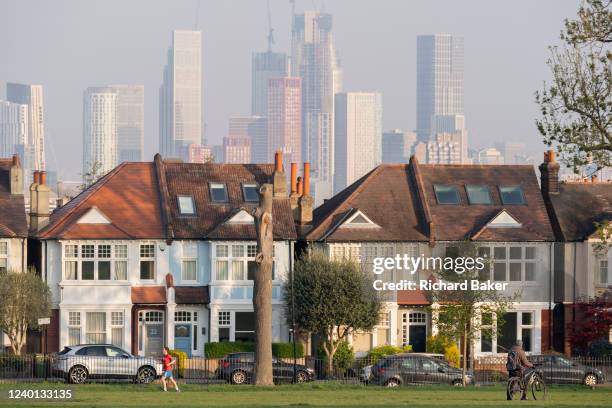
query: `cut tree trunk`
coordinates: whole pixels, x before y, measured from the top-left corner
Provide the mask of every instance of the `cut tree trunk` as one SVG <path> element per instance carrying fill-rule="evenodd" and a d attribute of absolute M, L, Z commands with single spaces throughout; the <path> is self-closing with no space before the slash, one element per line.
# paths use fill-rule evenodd
<path fill-rule="evenodd" d="M 255 350 L 255 370 L 254 381 L 255 385 L 273 385 L 272 355 L 272 278 L 273 256 L 273 233 L 272 216 L 273 186 L 265 183 L 259 190 L 260 203 L 254 214 L 257 237 L 257 250 L 256 261 L 258 268 L 254 278 L 253 303 L 255 318 L 256 345 Z"/>

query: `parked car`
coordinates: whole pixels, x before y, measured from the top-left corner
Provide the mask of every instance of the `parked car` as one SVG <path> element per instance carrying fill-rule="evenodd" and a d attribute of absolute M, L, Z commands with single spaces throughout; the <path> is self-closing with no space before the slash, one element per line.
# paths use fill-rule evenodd
<path fill-rule="evenodd" d="M 458 386 L 462 385 L 462 370 L 451 366 L 443 360 L 431 356 L 413 353 L 403 353 L 381 359 L 372 368 L 369 382 L 373 384 L 394 387 L 404 384 L 446 384 Z M 465 381 L 469 384 L 473 383 L 473 377 L 472 373 L 468 373 Z"/>
<path fill-rule="evenodd" d="M 161 361 L 151 358 L 135 356 L 115 346 L 106 344 L 85 344 L 66 347 L 55 356 L 52 366 L 53 371 L 64 377 L 67 382 L 78 384 L 83 383 L 90 379 L 100 378 L 109 379 L 127 378 L 139 383 L 151 383 L 163 373 Z"/>
<path fill-rule="evenodd" d="M 254 353 L 250 352 L 229 353 L 219 361 L 219 367 L 216 371 L 217 378 L 225 380 L 233 384 L 246 384 L 251 382 L 254 369 Z M 293 363 L 286 363 L 276 358 L 273 358 L 273 378 L 275 382 L 289 382 L 293 381 L 294 375 L 294 367 Z M 295 368 L 295 382 L 301 383 L 314 380 L 315 375 L 315 371 L 301 364 L 297 364 Z"/>
<path fill-rule="evenodd" d="M 373 365 L 368 365 L 363 367 L 360 371 L 359 375 L 359 379 L 362 383 L 369 384 L 371 378 L 372 370 Z M 435 358 L 443 362 L 446 362 L 443 354 L 433 353 L 412 353 L 412 355 L 415 355 Z M 381 357 L 383 358 L 394 357 L 392 356 Z"/>
<path fill-rule="evenodd" d="M 545 382 L 553 384 L 583 384 L 589 386 L 600 384 L 605 382 L 605 377 L 602 371 L 596 368 L 587 366 L 570 360 L 563 356 L 559 355 L 533 355 L 527 357 L 544 375 Z"/>

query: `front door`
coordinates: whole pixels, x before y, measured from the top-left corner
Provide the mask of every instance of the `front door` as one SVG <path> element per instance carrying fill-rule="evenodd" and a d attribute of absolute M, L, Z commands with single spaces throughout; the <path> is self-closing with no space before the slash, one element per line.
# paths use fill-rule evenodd
<path fill-rule="evenodd" d="M 412 347 L 413 352 L 426 352 L 426 326 L 422 325 L 411 325 L 409 328 L 409 343 Z"/>
<path fill-rule="evenodd" d="M 181 324 L 175 323 L 175 348 L 184 352 L 191 358 L 192 332 L 192 325 L 189 323 L 185 324 Z"/>
<path fill-rule="evenodd" d="M 402 313 L 402 345 L 411 345 L 413 352 L 426 352 L 427 324 L 427 316 L 426 312 L 414 311 Z"/>
<path fill-rule="evenodd" d="M 161 353 L 163 345 L 163 336 L 164 328 L 163 324 L 146 324 L 145 327 L 145 355 L 150 356 L 159 357 L 163 353 Z"/>

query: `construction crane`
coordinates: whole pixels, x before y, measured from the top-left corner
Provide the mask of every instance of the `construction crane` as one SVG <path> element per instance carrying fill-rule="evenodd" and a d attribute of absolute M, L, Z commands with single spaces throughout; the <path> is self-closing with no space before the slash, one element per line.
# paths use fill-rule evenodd
<path fill-rule="evenodd" d="M 267 0 L 267 8 L 268 28 L 268 36 L 267 34 L 268 50 L 269 52 L 272 51 L 272 47 L 274 43 L 274 40 L 272 24 L 270 6 L 270 2 L 271 1 Z"/>

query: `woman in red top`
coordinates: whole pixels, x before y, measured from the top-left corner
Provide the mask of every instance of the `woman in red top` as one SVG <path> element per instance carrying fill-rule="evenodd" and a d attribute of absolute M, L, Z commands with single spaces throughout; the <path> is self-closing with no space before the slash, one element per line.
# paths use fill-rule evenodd
<path fill-rule="evenodd" d="M 163 369 L 164 371 L 161 379 L 163 386 L 163 391 L 167 391 L 166 379 L 169 379 L 173 384 L 177 392 L 181 392 L 177 384 L 173 377 L 172 366 L 177 362 L 169 353 L 168 347 L 164 347 L 163 350 L 163 359 L 162 357 Z"/>

